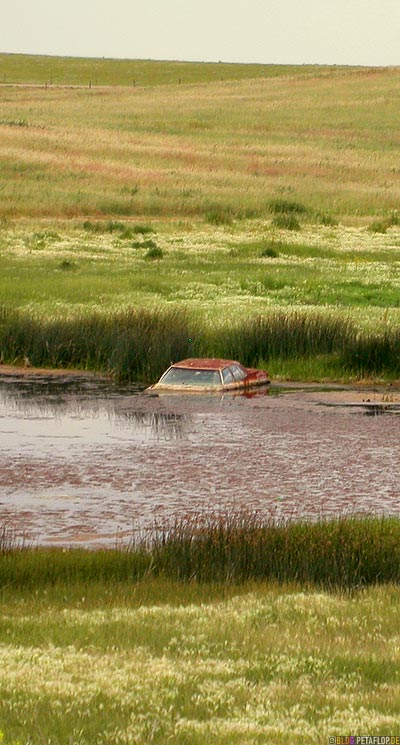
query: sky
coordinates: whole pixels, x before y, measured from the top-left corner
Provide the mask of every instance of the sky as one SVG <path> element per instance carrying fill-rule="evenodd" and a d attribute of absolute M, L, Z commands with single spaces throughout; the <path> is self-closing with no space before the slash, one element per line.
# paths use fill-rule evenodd
<path fill-rule="evenodd" d="M 400 0 L 12 0 L 4 3 L 1 14 L 0 35 L 0 52 L 28 53 L 70 56 L 171 60 L 274 63 L 279 64 L 336 64 L 376 66 L 400 66 Z"/>

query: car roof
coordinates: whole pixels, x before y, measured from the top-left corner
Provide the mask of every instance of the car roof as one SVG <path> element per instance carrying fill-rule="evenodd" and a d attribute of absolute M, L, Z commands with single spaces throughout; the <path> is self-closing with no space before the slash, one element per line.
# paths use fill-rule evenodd
<path fill-rule="evenodd" d="M 238 361 L 216 358 L 191 358 L 173 364 L 172 367 L 177 368 L 195 369 L 208 370 L 220 370 L 232 364 L 241 364 L 237 362 Z"/>

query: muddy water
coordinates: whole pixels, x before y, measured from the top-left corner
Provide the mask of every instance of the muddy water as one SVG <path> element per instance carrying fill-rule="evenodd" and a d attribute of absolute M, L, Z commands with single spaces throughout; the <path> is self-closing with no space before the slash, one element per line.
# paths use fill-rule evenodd
<path fill-rule="evenodd" d="M 132 386 L 120 388 L 110 383 L 82 377 L 34 377 L 2 376 L 0 380 L 0 525 L 5 523 L 30 539 L 43 544 L 111 545 L 129 539 L 136 526 L 161 518 L 205 511 L 250 508 L 281 518 L 330 516 L 351 513 L 400 513 L 400 390 L 361 390 L 302 387 L 280 388 L 273 386 L 252 396 L 151 396 Z"/>

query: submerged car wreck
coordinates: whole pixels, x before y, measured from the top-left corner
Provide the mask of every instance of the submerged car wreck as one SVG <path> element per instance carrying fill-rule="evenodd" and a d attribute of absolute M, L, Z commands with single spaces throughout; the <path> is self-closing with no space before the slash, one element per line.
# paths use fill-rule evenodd
<path fill-rule="evenodd" d="M 166 370 L 157 383 L 149 387 L 147 391 L 207 392 L 237 390 L 269 384 L 270 380 L 267 371 L 251 368 L 246 368 L 240 363 L 234 360 L 207 358 L 191 358 L 173 364 Z"/>

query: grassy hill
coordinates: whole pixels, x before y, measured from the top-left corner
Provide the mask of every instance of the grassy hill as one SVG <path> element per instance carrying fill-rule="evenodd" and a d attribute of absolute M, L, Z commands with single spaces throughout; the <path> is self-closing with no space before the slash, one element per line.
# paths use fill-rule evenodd
<path fill-rule="evenodd" d="M 88 85 L 90 81 L 95 86 L 131 86 L 135 84 L 139 86 L 150 86 L 166 84 L 192 83 L 282 76 L 295 73 L 299 75 L 322 74 L 333 71 L 346 69 L 333 66 L 244 64 L 217 62 L 208 63 L 198 62 L 94 58 L 60 57 L 42 55 L 0 54 L 0 82 L 9 84 L 62 85 Z"/>
<path fill-rule="evenodd" d="M 204 217 L 214 211 L 233 217 L 266 217 L 269 200 L 282 197 L 304 203 L 307 208 L 335 213 L 338 217 L 369 215 L 397 209 L 400 193 L 398 166 L 400 100 L 398 96 L 400 69 L 296 67 L 70 59 L 5 55 L 0 57 L 0 80 L 39 84 L 35 87 L 0 85 L 0 187 L 2 195 L 0 215 L 42 217 L 114 216 Z"/>

